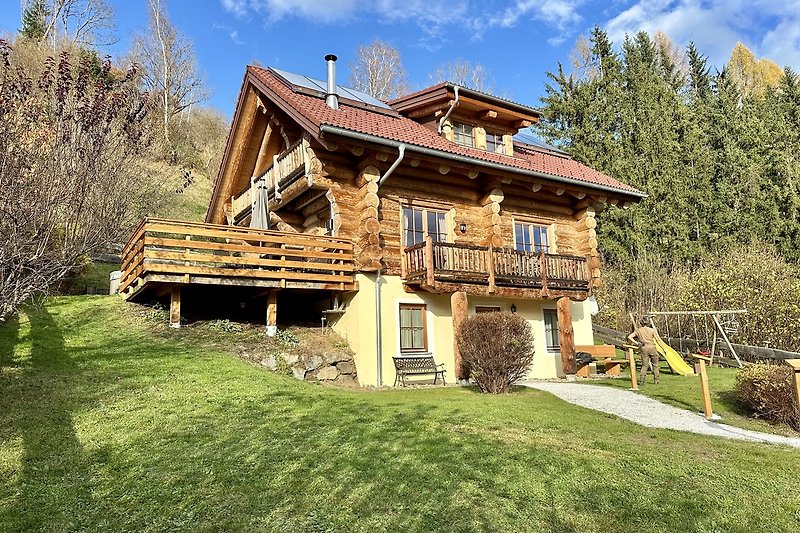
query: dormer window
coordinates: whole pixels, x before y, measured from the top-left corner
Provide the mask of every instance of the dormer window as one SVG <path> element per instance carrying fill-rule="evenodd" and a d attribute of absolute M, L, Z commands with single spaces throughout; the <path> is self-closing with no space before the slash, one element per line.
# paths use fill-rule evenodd
<path fill-rule="evenodd" d="M 461 123 L 455 123 L 453 127 L 454 135 L 454 141 L 458 144 L 469 147 L 474 147 L 473 126 Z"/>
<path fill-rule="evenodd" d="M 504 147 L 503 136 L 502 134 L 486 132 L 486 150 L 490 152 L 497 153 L 504 153 Z"/>

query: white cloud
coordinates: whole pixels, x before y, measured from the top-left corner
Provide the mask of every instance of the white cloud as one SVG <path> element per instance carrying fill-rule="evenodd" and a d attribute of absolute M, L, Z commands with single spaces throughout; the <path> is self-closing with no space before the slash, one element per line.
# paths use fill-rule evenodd
<path fill-rule="evenodd" d="M 498 9 L 496 15 L 472 17 L 470 22 L 476 36 L 480 37 L 486 30 L 493 28 L 512 28 L 521 22 L 534 21 L 545 24 L 550 31 L 556 31 L 557 35 L 547 40 L 550 44 L 557 45 L 573 34 L 576 26 L 583 19 L 578 10 L 585 0 L 516 0 L 509 5 L 502 9 Z M 487 13 L 492 9 L 485 9 Z"/>
<path fill-rule="evenodd" d="M 702 54 L 708 55 L 710 64 L 719 67 L 724 65 L 737 41 L 744 42 L 758 57 L 767 57 L 781 65 L 800 66 L 800 1 L 759 0 L 640 0 L 610 19 L 605 28 L 613 42 L 621 43 L 626 33 L 632 35 L 641 29 L 651 34 L 657 31 L 664 31 L 678 44 L 684 45 L 693 40 Z"/>
<path fill-rule="evenodd" d="M 380 23 L 415 22 L 427 36 L 427 40 L 442 38 L 444 28 L 461 27 L 472 33 L 473 37 L 479 38 L 488 30 L 494 28 L 510 28 L 520 23 L 532 20 L 545 24 L 548 31 L 555 31 L 559 34 L 550 40 L 557 45 L 574 32 L 575 25 L 582 20 L 577 8 L 586 0 L 515 0 L 509 3 L 496 0 L 221 0 L 223 7 L 229 12 L 241 17 L 253 14 L 264 17 L 267 22 L 275 22 L 289 17 L 301 18 L 320 23 L 334 23 L 359 18 L 370 18 Z"/>
<path fill-rule="evenodd" d="M 315 22 L 326 23 L 339 22 L 358 17 L 377 17 L 379 22 L 392 22 L 410 20 L 439 23 L 451 17 L 461 17 L 466 13 L 468 2 L 461 0 L 221 0 L 222 6 L 228 11 L 239 16 L 254 13 L 263 16 L 269 21 L 274 22 L 287 17 L 304 18 Z"/>

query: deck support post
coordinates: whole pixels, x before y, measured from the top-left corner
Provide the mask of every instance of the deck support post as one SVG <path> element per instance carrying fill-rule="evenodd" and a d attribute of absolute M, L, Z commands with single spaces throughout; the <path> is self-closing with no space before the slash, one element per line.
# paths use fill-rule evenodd
<path fill-rule="evenodd" d="M 794 394 L 794 398 L 797 406 L 798 412 L 800 412 L 800 359 L 789 359 L 785 361 L 791 366 L 794 371 L 792 378 Z"/>
<path fill-rule="evenodd" d="M 277 290 L 270 290 L 267 294 L 266 330 L 267 336 L 272 337 L 276 336 L 277 330 Z"/>
<path fill-rule="evenodd" d="M 460 351 L 458 347 L 458 342 L 459 330 L 462 323 L 467 317 L 468 313 L 468 300 L 466 292 L 458 291 L 451 294 L 451 306 L 453 325 L 453 331 L 454 345 L 453 347 L 455 371 L 457 380 L 465 380 L 469 379 L 469 369 L 465 367 L 462 361 Z"/>
<path fill-rule="evenodd" d="M 487 256 L 486 266 L 488 274 L 489 293 L 496 293 L 495 263 L 494 265 L 494 246 L 490 243 L 488 247 Z"/>
<path fill-rule="evenodd" d="M 172 328 L 180 328 L 181 302 L 181 285 L 174 285 L 171 287 L 170 298 L 170 303 L 169 326 Z"/>
<path fill-rule="evenodd" d="M 577 371 L 575 357 L 575 352 L 574 335 L 570 305 L 570 300 L 567 296 L 557 299 L 557 312 L 560 348 L 563 373 L 574 375 Z"/>
<path fill-rule="evenodd" d="M 428 285 L 432 287 L 435 285 L 435 267 L 432 236 L 428 235 L 425 241 L 425 251 L 424 258 L 426 273 L 426 280 Z"/>
<path fill-rule="evenodd" d="M 700 377 L 702 400 L 703 400 L 704 414 L 707 419 L 711 419 L 714 417 L 712 409 L 708 379 L 706 368 L 706 363 L 704 359 L 699 359 L 698 361 Z"/>

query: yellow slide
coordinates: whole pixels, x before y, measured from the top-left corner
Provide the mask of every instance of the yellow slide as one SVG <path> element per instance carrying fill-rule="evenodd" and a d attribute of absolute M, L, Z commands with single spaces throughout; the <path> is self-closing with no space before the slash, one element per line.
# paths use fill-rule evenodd
<path fill-rule="evenodd" d="M 693 375 L 694 371 L 692 367 L 686 363 L 682 357 L 671 347 L 661 339 L 657 333 L 654 339 L 657 351 L 667 362 L 672 369 L 674 371 L 683 376 Z"/>

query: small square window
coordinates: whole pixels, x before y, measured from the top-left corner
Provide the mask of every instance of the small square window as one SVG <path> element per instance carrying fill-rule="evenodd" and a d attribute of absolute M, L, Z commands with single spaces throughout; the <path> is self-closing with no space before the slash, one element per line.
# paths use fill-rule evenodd
<path fill-rule="evenodd" d="M 455 123 L 453 128 L 454 132 L 454 141 L 458 144 L 470 147 L 474 147 L 473 126 L 461 123 Z"/>
<path fill-rule="evenodd" d="M 490 152 L 497 153 L 504 153 L 504 145 L 503 138 L 502 134 L 486 132 L 486 150 Z"/>

